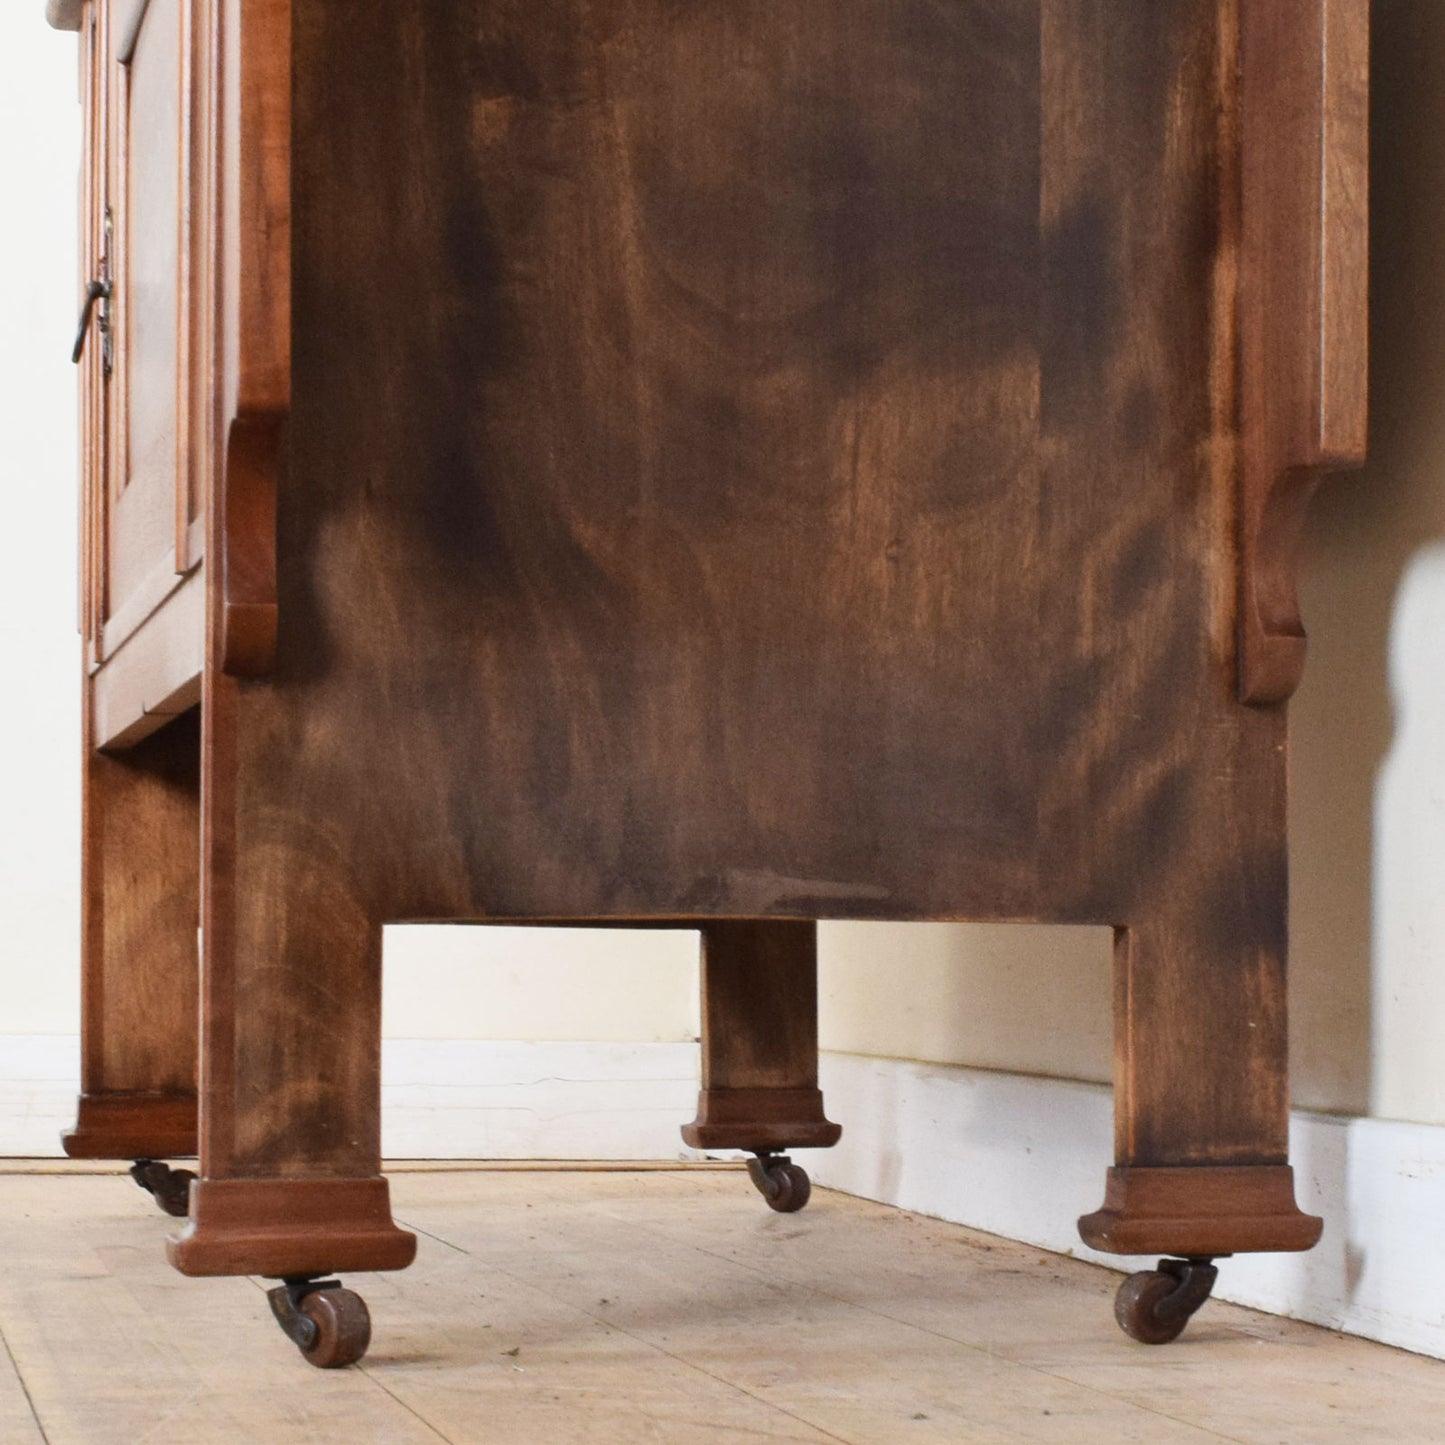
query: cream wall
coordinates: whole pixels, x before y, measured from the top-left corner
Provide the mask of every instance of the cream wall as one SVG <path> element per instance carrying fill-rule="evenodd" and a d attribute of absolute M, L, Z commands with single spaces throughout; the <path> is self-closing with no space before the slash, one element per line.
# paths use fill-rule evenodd
<path fill-rule="evenodd" d="M 1445 725 L 1445 259 L 1445 7 L 1376 4 L 1375 290 L 1372 461 L 1366 472 L 1327 483 L 1313 516 L 1303 574 L 1312 661 L 1295 709 L 1294 786 L 1295 963 L 1292 981 L 1296 1102 L 1313 1108 L 1445 1123 Z M 65 355 L 75 296 L 72 254 L 76 128 L 73 39 L 45 31 L 38 0 L 0 10 L 0 191 L 10 207 L 0 235 L 0 710 L 0 1034 L 73 1034 L 77 1015 L 77 856 L 73 380 Z M 1097 1080 L 1109 1078 L 1109 940 L 1104 930 L 841 924 L 824 928 L 820 1026 L 824 1048 Z M 696 944 L 691 935 L 447 929 L 388 931 L 386 1025 L 392 1037 L 676 1041 L 696 1036 Z"/>
<path fill-rule="evenodd" d="M 698 1038 L 698 936 L 692 931 L 483 927 L 431 925 L 387 927 L 384 941 L 383 1008 L 385 1034 L 391 1038 L 643 1042 L 683 1042 Z"/>
<path fill-rule="evenodd" d="M 74 242 L 78 122 L 75 40 L 54 38 L 43 26 L 41 3 L 0 6 L 0 399 L 0 1032 L 72 1032 L 77 1012 L 79 742 L 75 578 L 75 400 L 68 354 L 76 318 Z"/>
<path fill-rule="evenodd" d="M 1101 1082 L 1110 1078 L 1112 1052 L 1110 998 L 1111 932 L 1103 928 L 998 925 L 836 923 L 824 925 L 820 935 L 820 1046 L 827 1050 L 1047 1074 Z"/>

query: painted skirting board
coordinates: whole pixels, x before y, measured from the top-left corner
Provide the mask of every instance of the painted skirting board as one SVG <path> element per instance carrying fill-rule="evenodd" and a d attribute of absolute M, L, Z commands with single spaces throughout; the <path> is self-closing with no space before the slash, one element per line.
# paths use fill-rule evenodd
<path fill-rule="evenodd" d="M 384 1040 L 383 1045 L 382 1152 L 388 1158 L 577 1159 L 673 1159 L 701 1157 L 682 1143 L 679 1130 L 697 1113 L 698 1049 L 695 1043 L 539 1042 Z"/>
<path fill-rule="evenodd" d="M 838 1148 L 799 1154 L 819 1184 L 1121 1268 L 1129 1262 L 1094 1254 L 1079 1243 L 1074 1220 L 1099 1205 L 1112 1148 L 1111 1101 L 1104 1087 L 1045 1078 L 852 1055 L 824 1054 L 821 1069 L 828 1114 L 845 1128 Z M 694 1114 L 698 1048 L 688 1043 L 524 1043 L 480 1041 L 387 1040 L 383 1047 L 383 1148 L 391 1158 L 677 1159 L 691 1157 L 677 1131 Z M 1443 1127 L 1299 1113 L 1292 1120 L 1292 1152 L 1301 1204 L 1327 1222 L 1323 1241 L 1307 1255 L 1243 1256 L 1223 1264 L 1217 1293 L 1224 1298 L 1445 1358 L 1445 1251 L 1437 1244 L 1445 1212 L 1445 1131 Z M 78 1065 L 77 1039 L 0 1035 L 0 1155 L 42 1157 L 58 1154 L 58 1133 L 72 1122 Z"/>
<path fill-rule="evenodd" d="M 383 1152 L 388 1158 L 483 1159 L 674 1159 L 699 1157 L 682 1143 L 679 1130 L 696 1112 L 698 1077 L 696 1043 L 636 1043 L 386 1040 L 383 1044 Z M 73 1124 L 78 1076 L 79 1041 L 72 1037 L 0 1035 L 0 1157 L 51 1157 L 59 1154 L 59 1133 Z"/>
<path fill-rule="evenodd" d="M 827 1054 L 820 1067 L 827 1112 L 845 1128 L 836 1149 L 805 1156 L 816 1183 L 1120 1268 L 1130 1262 L 1089 1251 L 1077 1237 L 1075 1218 L 1100 1206 L 1112 1144 L 1112 1107 L 1108 1088 L 1052 1079 L 851 1055 Z M 1239 1256 L 1221 1264 L 1217 1296 L 1445 1359 L 1445 1251 L 1438 1243 L 1445 1220 L 1445 1127 L 1296 1112 L 1291 1123 L 1291 1153 L 1300 1205 L 1326 1221 L 1322 1243 L 1305 1254 Z"/>

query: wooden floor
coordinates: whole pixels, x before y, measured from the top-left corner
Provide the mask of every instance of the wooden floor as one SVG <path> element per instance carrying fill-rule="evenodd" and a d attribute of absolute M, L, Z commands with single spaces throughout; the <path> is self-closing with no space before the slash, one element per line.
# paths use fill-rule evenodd
<path fill-rule="evenodd" d="M 1306 1442 L 1311 1445 L 1445 1441 L 1445 1364 L 1212 1302 L 1177 1345 L 1155 1350 L 1125 1341 L 1110 1318 L 1115 1274 L 979 1233 L 819 1190 L 803 1215 L 771 1215 L 737 1170 L 442 1169 L 394 1174 L 396 1213 L 423 1237 L 417 1266 L 398 1276 L 349 1277 L 371 1304 L 375 1342 L 361 1367 L 325 1373 L 310 1369 L 270 1321 L 259 1280 L 182 1280 L 161 1261 L 161 1239 L 170 1224 L 124 1176 L 28 1172 L 0 1164 L 0 1442 L 84 1442 L 525 1442 L 529 1445 L 742 1441 L 953 1442 Z"/>

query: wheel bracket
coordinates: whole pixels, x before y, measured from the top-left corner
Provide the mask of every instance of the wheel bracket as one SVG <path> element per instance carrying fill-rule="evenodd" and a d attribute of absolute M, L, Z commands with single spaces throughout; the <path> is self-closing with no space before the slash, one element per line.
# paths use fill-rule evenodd
<path fill-rule="evenodd" d="M 1218 1275 L 1212 1255 L 1180 1259 L 1170 1258 L 1160 1259 L 1157 1270 L 1177 1281 L 1176 1288 L 1156 1306 L 1155 1313 L 1158 1318 L 1170 1321 L 1190 1318 L 1210 1296 Z"/>
<path fill-rule="evenodd" d="M 190 1183 L 197 1177 L 191 1170 L 173 1169 L 161 1160 L 147 1157 L 136 1160 L 128 1171 L 135 1183 L 151 1195 L 165 1212 L 175 1217 L 184 1217 L 188 1211 Z"/>
<path fill-rule="evenodd" d="M 747 1168 L 751 1181 L 765 1199 L 772 1200 L 778 1197 L 783 1187 L 778 1171 L 791 1164 L 790 1156 L 757 1150 L 754 1158 L 747 1160 Z"/>
<path fill-rule="evenodd" d="M 135 1183 L 147 1192 L 154 1196 L 155 1192 L 154 1176 L 153 1172 L 158 1166 L 163 1170 L 167 1167 L 160 1161 L 150 1158 L 142 1158 L 134 1161 L 128 1171 Z"/>
<path fill-rule="evenodd" d="M 309 1295 L 318 1291 L 342 1288 L 340 1279 L 320 1279 L 310 1276 L 286 1277 L 281 1285 L 267 1291 L 267 1297 L 273 1314 L 284 1333 L 304 1352 L 313 1347 L 319 1334 L 318 1325 L 301 1310 L 302 1301 Z"/>

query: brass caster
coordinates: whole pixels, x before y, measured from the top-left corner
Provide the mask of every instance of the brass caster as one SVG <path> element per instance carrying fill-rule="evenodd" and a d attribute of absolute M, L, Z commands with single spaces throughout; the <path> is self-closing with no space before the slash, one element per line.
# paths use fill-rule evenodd
<path fill-rule="evenodd" d="M 1191 1318 L 1210 1296 L 1219 1272 L 1208 1257 L 1185 1259 L 1161 1259 L 1156 1270 L 1133 1273 L 1121 1285 L 1115 1298 L 1115 1317 L 1122 1330 L 1131 1338 L 1142 1343 L 1156 1345 L 1169 1343 L 1180 1335 Z"/>
<path fill-rule="evenodd" d="M 316 1368 L 336 1368 L 361 1360 L 370 1344 L 371 1326 L 369 1312 L 361 1295 L 342 1287 L 339 1280 L 301 1277 L 286 1279 L 282 1285 L 267 1291 L 272 1312 L 284 1333 L 296 1344 L 304 1359 Z"/>
<path fill-rule="evenodd" d="M 750 1178 L 772 1210 L 782 1213 L 796 1212 L 807 1204 L 811 1191 L 811 1182 L 806 1171 L 786 1156 L 759 1152 L 747 1165 Z"/>
<path fill-rule="evenodd" d="M 137 1184 L 151 1194 L 160 1208 L 168 1215 L 180 1218 L 188 1216 L 190 1184 L 197 1176 L 192 1170 L 172 1169 L 162 1161 L 141 1158 L 132 1165 L 129 1172 Z"/>

